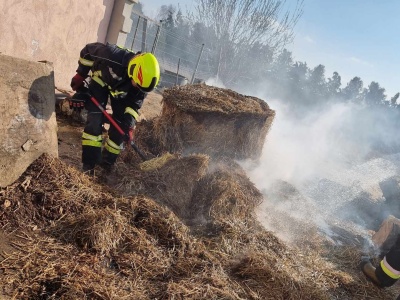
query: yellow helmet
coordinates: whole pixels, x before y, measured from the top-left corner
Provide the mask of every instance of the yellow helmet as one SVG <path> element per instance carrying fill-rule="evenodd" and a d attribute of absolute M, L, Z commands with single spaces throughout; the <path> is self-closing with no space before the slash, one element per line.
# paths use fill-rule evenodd
<path fill-rule="evenodd" d="M 128 65 L 128 75 L 138 86 L 143 92 L 150 92 L 155 88 L 158 83 L 160 76 L 160 70 L 158 62 L 155 56 L 151 53 L 142 53 L 133 57 L 130 61 Z"/>

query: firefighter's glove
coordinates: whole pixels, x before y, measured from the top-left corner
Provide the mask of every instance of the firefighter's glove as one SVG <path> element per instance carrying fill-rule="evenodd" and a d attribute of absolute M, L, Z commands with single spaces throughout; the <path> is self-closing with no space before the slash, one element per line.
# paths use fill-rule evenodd
<path fill-rule="evenodd" d="M 72 90 L 76 91 L 77 90 L 84 86 L 84 82 L 85 78 L 78 73 L 72 78 L 71 82 L 70 87 L 71 85 Z"/>
<path fill-rule="evenodd" d="M 86 107 L 85 106 L 85 105 L 88 100 L 90 100 L 90 95 L 86 93 L 78 93 L 80 92 L 76 93 L 69 99 L 69 105 L 72 110 L 79 112 Z"/>
<path fill-rule="evenodd" d="M 132 127 L 128 132 L 124 134 L 124 142 L 127 142 L 125 143 L 130 144 L 132 142 L 133 138 L 133 133 L 134 129 Z"/>
<path fill-rule="evenodd" d="M 136 122 L 135 118 L 131 115 L 127 113 L 125 113 L 124 116 L 123 121 L 121 125 L 122 130 L 124 131 L 124 137 L 123 137 L 125 142 L 130 143 L 133 139 L 133 133 Z"/>

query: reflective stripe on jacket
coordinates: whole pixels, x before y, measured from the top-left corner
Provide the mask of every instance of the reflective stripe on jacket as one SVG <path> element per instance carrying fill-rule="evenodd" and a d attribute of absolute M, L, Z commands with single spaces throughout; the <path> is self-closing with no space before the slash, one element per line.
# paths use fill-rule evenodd
<path fill-rule="evenodd" d="M 129 62 L 136 54 L 128 49 L 125 49 L 109 43 L 105 44 L 97 42 L 87 44 L 81 51 L 77 72 L 85 77 L 91 72 L 91 76 L 93 80 L 103 87 L 107 87 L 111 96 L 115 98 L 127 99 L 130 103 L 128 104 L 137 112 L 141 107 L 146 94 L 139 89 L 133 86 L 130 79 L 127 74 L 127 69 Z"/>

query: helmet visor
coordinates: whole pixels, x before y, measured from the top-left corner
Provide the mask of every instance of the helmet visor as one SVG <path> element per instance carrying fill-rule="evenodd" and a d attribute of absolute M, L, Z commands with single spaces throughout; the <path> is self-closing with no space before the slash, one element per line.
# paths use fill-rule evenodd
<path fill-rule="evenodd" d="M 136 64 L 133 64 L 129 67 L 128 72 L 128 77 L 130 78 L 134 78 L 134 71 Z"/>
<path fill-rule="evenodd" d="M 153 77 L 151 81 L 149 86 L 147 87 L 139 86 L 141 85 L 137 84 L 138 88 L 142 91 L 146 93 L 150 92 L 155 88 L 157 81 L 156 77 Z"/>

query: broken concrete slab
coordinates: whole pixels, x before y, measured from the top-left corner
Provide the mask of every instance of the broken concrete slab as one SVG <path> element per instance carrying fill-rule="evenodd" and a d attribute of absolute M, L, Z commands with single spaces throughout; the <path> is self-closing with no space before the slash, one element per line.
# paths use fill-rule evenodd
<path fill-rule="evenodd" d="M 379 185 L 382 191 L 383 195 L 383 196 L 386 200 L 385 203 L 386 211 L 392 215 L 398 218 L 400 218 L 400 200 L 399 202 L 400 196 L 400 176 L 395 175 L 395 176 L 390 177 L 383 181 L 379 183 Z"/>
<path fill-rule="evenodd" d="M 0 103 L 1 116 L 0 121 L 0 188 L 12 184 L 25 171 L 27 167 L 43 153 L 47 153 L 53 156 L 58 156 L 57 127 L 55 112 L 54 74 L 52 64 L 48 62 L 34 62 L 0 54 Z"/>
<path fill-rule="evenodd" d="M 387 253 L 390 249 L 395 243 L 399 237 L 400 231 L 400 220 L 391 215 L 389 215 L 382 223 L 378 231 L 372 236 L 372 240 L 375 246 L 380 249 L 382 253 Z"/>

